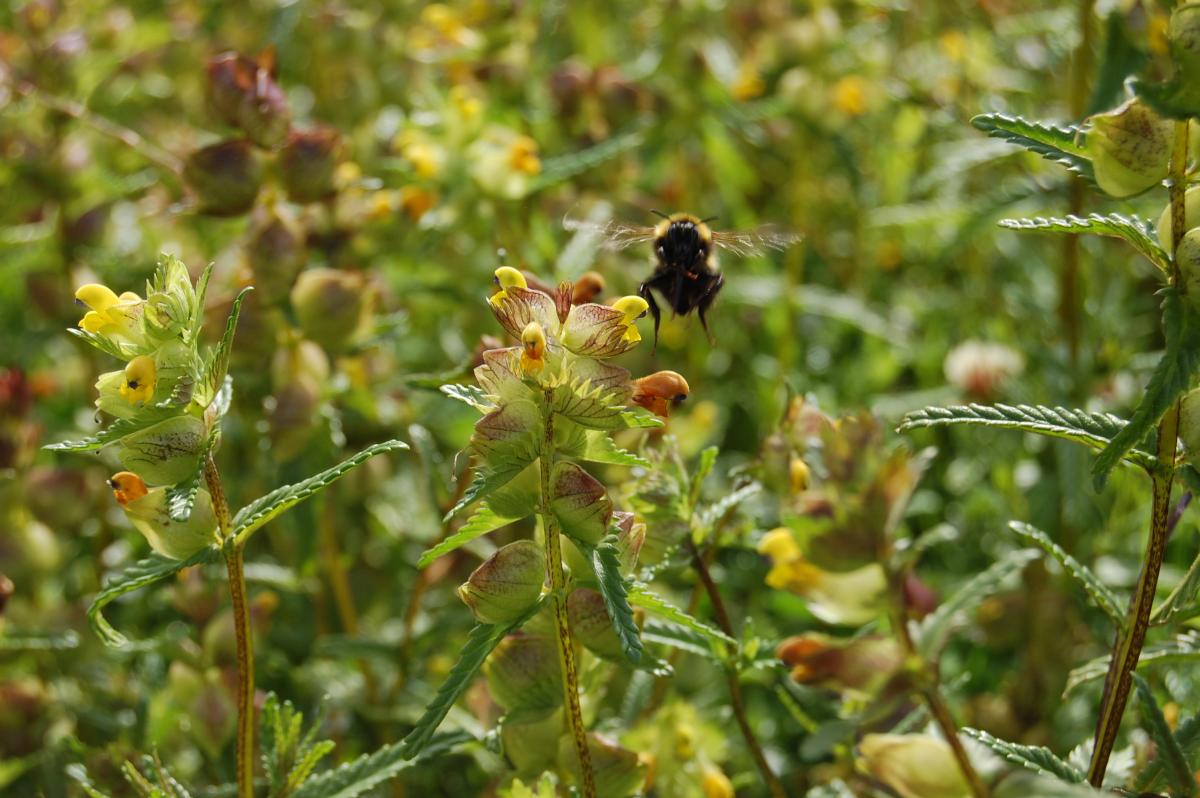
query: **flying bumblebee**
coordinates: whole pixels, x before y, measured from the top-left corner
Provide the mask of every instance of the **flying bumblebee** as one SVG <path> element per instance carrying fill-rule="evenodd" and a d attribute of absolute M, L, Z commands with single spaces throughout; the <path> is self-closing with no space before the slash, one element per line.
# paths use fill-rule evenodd
<path fill-rule="evenodd" d="M 667 214 L 651 211 L 663 219 L 654 227 L 638 226 L 615 220 L 601 223 L 594 223 L 567 218 L 563 221 L 567 230 L 589 231 L 600 236 L 608 249 L 621 250 L 640 243 L 653 243 L 655 262 L 654 273 L 640 285 L 637 293 L 647 301 L 654 323 L 656 348 L 662 312 L 653 294 L 656 290 L 675 314 L 686 316 L 695 310 L 710 344 L 716 343 L 707 323 L 706 314 L 726 280 L 717 265 L 716 249 L 725 249 L 743 257 L 755 255 L 769 249 L 782 250 L 799 240 L 800 236 L 767 226 L 750 232 L 713 231 L 707 224 L 717 217 L 703 219 L 684 213 Z"/>

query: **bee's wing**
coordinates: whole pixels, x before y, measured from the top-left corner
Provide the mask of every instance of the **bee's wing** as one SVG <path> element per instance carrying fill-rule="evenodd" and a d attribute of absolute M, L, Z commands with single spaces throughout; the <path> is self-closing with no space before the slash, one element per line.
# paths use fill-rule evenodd
<path fill-rule="evenodd" d="M 655 231 L 654 227 L 637 226 L 614 219 L 599 222 L 577 219 L 568 216 L 563 219 L 563 227 L 568 230 L 588 233 L 601 239 L 606 248 L 614 250 L 622 250 L 636 244 L 654 241 Z"/>
<path fill-rule="evenodd" d="M 802 236 L 784 229 L 771 226 L 765 226 L 749 232 L 713 231 L 712 238 L 717 245 L 742 257 L 754 256 L 768 250 L 783 250 L 801 240 Z"/>

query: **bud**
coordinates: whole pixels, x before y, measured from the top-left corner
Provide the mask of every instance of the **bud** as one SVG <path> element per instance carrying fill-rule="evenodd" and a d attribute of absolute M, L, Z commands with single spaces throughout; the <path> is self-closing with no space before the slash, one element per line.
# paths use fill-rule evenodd
<path fill-rule="evenodd" d="M 641 550 L 646 540 L 647 532 L 646 524 L 635 521 L 634 513 L 621 511 L 613 513 L 613 523 L 619 530 L 617 541 L 618 556 L 623 572 L 631 572 L 636 568 Z"/>
<path fill-rule="evenodd" d="M 202 212 L 217 216 L 232 216 L 244 213 L 252 207 L 258 195 L 262 178 L 262 168 L 248 141 L 243 140 L 229 140 L 193 151 L 184 164 L 184 179 L 199 199 Z"/>
<path fill-rule="evenodd" d="M 867 734 L 859 744 L 860 764 L 866 772 L 886 785 L 903 798 L 966 798 L 971 794 L 948 743 L 933 737 L 914 734 Z"/>
<path fill-rule="evenodd" d="M 135 473 L 150 484 L 173 485 L 188 479 L 196 473 L 200 454 L 207 436 L 207 429 L 202 419 L 189 415 L 181 415 L 163 421 L 123 437 L 119 442 L 118 459 L 124 468 Z"/>
<path fill-rule="evenodd" d="M 671 408 L 687 399 L 690 393 L 690 388 L 684 378 L 675 371 L 665 370 L 634 380 L 631 401 L 662 418 L 668 417 Z"/>
<path fill-rule="evenodd" d="M 298 320 L 306 336 L 330 350 L 341 349 L 351 340 L 364 322 L 369 305 L 365 280 L 362 274 L 327 268 L 317 268 L 302 272 L 291 291 L 291 301 Z"/>
<path fill-rule="evenodd" d="M 628 796 L 640 790 L 646 779 L 646 767 L 641 761 L 637 753 L 624 748 L 607 738 L 595 733 L 588 733 L 587 739 L 597 796 Z M 579 761 L 574 742 L 570 735 L 564 735 L 559 739 L 558 752 L 559 771 L 565 773 L 569 782 L 578 785 L 581 781 Z"/>
<path fill-rule="evenodd" d="M 606 659 L 619 661 L 624 658 L 623 649 L 614 629 L 600 592 L 587 588 L 577 588 L 570 593 L 567 600 L 567 605 L 570 627 L 574 637 L 595 654 Z"/>
<path fill-rule="evenodd" d="M 596 545 L 607 533 L 612 512 L 612 503 L 601 483 L 577 465 L 567 462 L 560 462 L 554 466 L 551 476 L 551 495 L 550 508 L 565 534 L 586 544 Z"/>
<path fill-rule="evenodd" d="M 191 515 L 186 521 L 176 521 L 169 516 L 165 487 L 148 488 L 139 475 L 128 472 L 121 472 L 110 477 L 109 484 L 117 500 L 136 529 L 142 533 L 155 551 L 172 559 L 183 560 L 215 542 L 217 525 L 210 496 L 205 489 L 198 489 Z"/>
<path fill-rule="evenodd" d="M 870 696 L 884 686 L 899 670 L 904 658 L 898 644 L 891 638 L 878 635 L 869 635 L 848 639 L 840 639 L 817 633 L 807 633 L 788 638 L 778 646 L 777 655 L 790 670 L 791 678 L 798 683 L 819 685 L 839 691 L 849 691 Z"/>
<path fill-rule="evenodd" d="M 603 292 L 605 285 L 605 279 L 595 271 L 588 271 L 572 284 L 572 304 L 583 304 L 594 301 L 599 294 Z"/>
<path fill-rule="evenodd" d="M 307 446 L 319 422 L 320 393 L 317 387 L 302 379 L 295 379 L 281 386 L 265 402 L 273 456 L 281 460 L 289 460 L 302 452 Z"/>
<path fill-rule="evenodd" d="M 553 636 L 517 633 L 506 636 L 488 658 L 484 670 L 489 690 L 496 702 L 511 712 L 517 711 L 551 710 L 561 705 L 564 694 L 561 669 Z"/>
<path fill-rule="evenodd" d="M 247 261 L 254 276 L 254 287 L 264 293 L 268 302 L 279 302 L 286 298 L 307 259 L 306 238 L 304 229 L 291 212 L 281 205 L 260 206 L 252 215 L 246 248 Z"/>
<path fill-rule="evenodd" d="M 1106 193 L 1115 197 L 1127 197 L 1140 193 L 1162 181 L 1167 175 L 1172 143 L 1172 126 L 1170 121 L 1161 118 L 1147 105 L 1135 98 L 1110 112 L 1090 117 L 1091 128 L 1087 135 L 1086 147 L 1092 160 L 1097 184 Z"/>
<path fill-rule="evenodd" d="M 1193 186 L 1185 192 L 1185 233 L 1200 226 L 1200 186 Z M 1160 245 L 1167 253 L 1171 253 L 1173 248 L 1173 237 L 1171 205 L 1168 203 L 1160 215 L 1157 225 L 1157 234 Z"/>
<path fill-rule="evenodd" d="M 705 798 L 735 798 L 736 794 L 730 780 L 723 771 L 714 766 L 708 766 L 704 768 L 701 785 Z"/>
<path fill-rule="evenodd" d="M 292 131 L 284 148 L 280 154 L 278 163 L 281 180 L 291 200 L 298 203 L 311 203 L 327 198 L 335 192 L 335 174 L 342 155 L 342 141 L 339 133 L 329 128 L 320 128 L 310 131 Z"/>
<path fill-rule="evenodd" d="M 290 125 L 290 116 L 284 93 L 274 79 L 274 53 L 268 49 L 256 60 L 231 52 L 221 54 L 210 60 L 207 67 L 209 104 L 214 113 L 226 123 L 241 128 L 255 144 L 271 150 L 283 143 Z"/>
<path fill-rule="evenodd" d="M 545 573 L 545 559 L 541 547 L 531 540 L 520 540 L 502 547 L 476 569 L 458 589 L 458 595 L 482 624 L 505 624 L 516 620 L 534 604 L 541 592 Z"/>
<path fill-rule="evenodd" d="M 515 771 L 521 775 L 537 775 L 556 766 L 557 742 L 562 733 L 563 723 L 561 711 L 555 710 L 535 719 L 514 719 L 511 714 L 502 721 L 500 734 L 505 755 L 513 765 Z"/>
<path fill-rule="evenodd" d="M 1009 379 L 1021 373 L 1024 367 L 1024 359 L 1019 352 L 1001 344 L 968 340 L 958 345 L 947 354 L 944 363 L 944 371 L 948 382 L 960 389 L 975 401 L 991 401 Z"/>
<path fill-rule="evenodd" d="M 1194 306 L 1200 303 L 1200 229 L 1189 229 L 1180 241 L 1175 253 L 1175 259 L 1185 283 L 1188 299 Z"/>

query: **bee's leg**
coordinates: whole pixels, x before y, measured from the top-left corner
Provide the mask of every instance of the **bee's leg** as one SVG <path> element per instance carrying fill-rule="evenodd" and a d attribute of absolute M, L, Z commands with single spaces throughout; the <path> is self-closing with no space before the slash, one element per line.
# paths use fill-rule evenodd
<path fill-rule="evenodd" d="M 716 344 L 714 336 L 708 327 L 705 314 L 708 309 L 712 304 L 724 283 L 724 275 L 719 273 L 712 276 L 711 281 L 697 304 L 698 317 L 711 346 Z"/>
<path fill-rule="evenodd" d="M 658 336 L 661 317 L 661 312 L 652 292 L 652 288 L 657 280 L 657 277 L 642 283 L 639 287 L 638 294 L 647 302 L 648 308 L 654 320 L 654 340 L 652 354 L 656 353 Z"/>

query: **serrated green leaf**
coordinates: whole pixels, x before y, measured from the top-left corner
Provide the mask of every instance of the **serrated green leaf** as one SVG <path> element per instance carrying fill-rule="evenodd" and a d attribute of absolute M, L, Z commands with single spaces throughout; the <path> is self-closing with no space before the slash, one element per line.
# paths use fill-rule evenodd
<path fill-rule="evenodd" d="M 418 568 L 424 568 L 440 557 L 465 545 L 471 541 L 494 530 L 519 520 L 525 516 L 513 517 L 497 514 L 485 500 L 476 510 L 465 524 L 453 534 L 448 536 L 422 554 L 418 561 Z M 532 509 L 526 515 L 532 513 Z"/>
<path fill-rule="evenodd" d="M 79 763 L 73 763 L 66 766 L 65 771 L 68 776 L 80 787 L 89 798 L 111 798 L 108 794 L 97 789 L 91 781 L 85 766 Z"/>
<path fill-rule="evenodd" d="M 751 482 L 725 494 L 716 501 L 702 509 L 698 515 L 698 523 L 701 529 L 710 530 L 742 503 L 762 491 L 762 486 L 756 482 Z"/>
<path fill-rule="evenodd" d="M 579 151 L 548 157 L 543 160 L 541 172 L 531 181 L 531 190 L 536 191 L 567 180 L 577 175 L 594 168 L 624 152 L 634 149 L 642 142 L 642 133 L 638 130 L 610 137 L 591 147 Z"/>
<path fill-rule="evenodd" d="M 1184 754 L 1186 760 L 1190 761 L 1200 750 L 1200 713 L 1186 719 L 1179 724 L 1173 735 L 1175 743 Z M 1135 784 L 1138 791 L 1144 793 L 1151 793 L 1156 792 L 1161 782 L 1168 773 L 1163 758 L 1156 758 L 1149 761 L 1138 775 Z"/>
<path fill-rule="evenodd" d="M 406 444 L 397 440 L 391 440 L 370 446 L 335 466 L 298 483 L 280 487 L 239 510 L 233 519 L 233 533 L 241 544 L 255 531 L 282 513 L 320 491 L 375 455 L 408 448 Z"/>
<path fill-rule="evenodd" d="M 1056 560 L 1068 574 L 1076 580 L 1095 604 L 1119 627 L 1124 624 L 1124 615 L 1120 609 L 1118 600 L 1111 590 L 1088 568 L 1076 560 L 1048 537 L 1046 533 L 1028 524 L 1018 521 L 1010 521 L 1009 528 L 1025 541 L 1036 545 Z"/>
<path fill-rule="evenodd" d="M 477 624 L 472 630 L 457 662 L 413 729 L 401 744 L 401 757 L 409 758 L 422 752 L 453 705 L 470 685 L 475 675 L 491 652 L 510 631 L 518 628 L 539 611 L 545 599 L 540 599 L 512 624 L 502 625 Z"/>
<path fill-rule="evenodd" d="M 625 407 L 614 398 L 611 389 L 601 385 L 593 385 L 590 380 L 576 380 L 556 385 L 552 390 L 550 400 L 551 411 L 567 418 L 575 423 L 587 428 L 610 431 L 624 428 L 622 417 Z"/>
<path fill-rule="evenodd" d="M 581 450 L 573 455 L 579 459 L 595 463 L 650 468 L 650 462 L 641 457 L 617 446 L 609 433 L 599 430 L 585 430 L 585 443 Z"/>
<path fill-rule="evenodd" d="M 491 467 L 481 461 L 476 464 L 476 470 L 471 482 L 459 500 L 443 517 L 443 521 L 448 521 L 459 512 L 477 500 L 486 498 L 510 482 L 529 466 L 530 462 L 513 462 Z"/>
<path fill-rule="evenodd" d="M 199 455 L 195 471 L 188 479 L 167 488 L 166 492 L 168 515 L 173 521 L 186 522 L 190 517 L 203 477 L 206 462 L 220 437 L 220 424 L 218 419 L 210 428 Z"/>
<path fill-rule="evenodd" d="M 699 634 L 720 652 L 722 646 L 737 647 L 737 641 L 715 628 L 698 620 L 682 610 L 674 606 L 655 593 L 645 584 L 635 582 L 628 587 L 627 596 L 632 606 L 637 606 L 665 620 L 669 621 Z"/>
<path fill-rule="evenodd" d="M 644 641 L 668 646 L 684 652 L 698 655 L 714 661 L 719 661 L 713 650 L 709 638 L 684 626 L 652 619 L 646 621 L 642 629 L 642 637 Z"/>
<path fill-rule="evenodd" d="M 1093 213 L 1085 217 L 1070 215 L 1064 218 L 1044 217 L 1000 220 L 999 225 L 1011 229 L 1080 234 L 1088 233 L 1121 238 L 1132 246 L 1165 274 L 1170 273 L 1170 258 L 1155 238 L 1147 223 L 1135 216 L 1129 217 L 1114 213 L 1104 215 Z"/>
<path fill-rule="evenodd" d="M 1093 168 L 1084 148 L 1077 140 L 1081 128 L 1074 126 L 1062 126 L 1038 122 L 1032 122 L 1021 118 L 998 113 L 976 115 L 970 123 L 991 137 L 999 138 L 1022 147 L 1046 159 L 1064 166 L 1094 184 Z"/>
<path fill-rule="evenodd" d="M 147 428 L 168 419 L 179 415 L 179 411 L 175 409 L 148 407 L 141 410 L 136 416 L 115 421 L 95 436 L 75 441 L 67 441 L 46 445 L 45 449 L 50 451 L 73 452 L 95 451 L 117 442 L 126 436 Z"/>
<path fill-rule="evenodd" d="M 42 632 L 14 629 L 10 628 L 0 634 L 0 652 L 73 650 L 79 646 L 79 637 L 72 629 L 64 632 Z"/>
<path fill-rule="evenodd" d="M 1000 589 L 1010 576 L 1020 571 L 1030 562 L 1039 556 L 1039 551 L 1032 549 L 1022 549 L 1011 552 L 971 579 L 938 607 L 935 611 L 925 618 L 920 627 L 918 638 L 918 647 L 924 656 L 932 658 L 943 649 L 953 630 L 960 622 L 962 617 Z"/>
<path fill-rule="evenodd" d="M 496 410 L 496 404 L 482 388 L 474 385 L 452 384 L 441 384 L 439 390 L 445 395 L 458 400 L 484 413 L 488 413 Z"/>
<path fill-rule="evenodd" d="M 1136 666 L 1139 670 L 1152 665 L 1175 664 L 1194 664 L 1200 661 L 1200 632 L 1191 631 L 1167 640 L 1149 645 L 1144 648 Z M 1106 655 L 1094 659 L 1072 670 L 1069 674 L 1063 695 L 1068 694 L 1079 686 L 1093 680 L 1105 678 L 1109 667 L 1110 656 Z"/>
<path fill-rule="evenodd" d="M 1117 462 L 1148 435 L 1171 406 L 1189 389 L 1192 379 L 1200 368 L 1200 325 L 1175 288 L 1167 287 L 1159 291 L 1162 295 L 1163 329 L 1167 347 L 1154 371 L 1144 394 L 1128 423 L 1101 452 L 1093 464 L 1092 473 L 1097 490 L 1103 488 L 1108 475 Z"/>
<path fill-rule="evenodd" d="M 643 653 L 643 645 L 635 619 L 627 597 L 627 581 L 621 573 L 618 555 L 612 538 L 608 538 L 592 549 L 590 556 L 592 567 L 607 611 L 626 658 L 635 665 L 641 661 Z"/>
<path fill-rule="evenodd" d="M 1184 753 L 1168 726 L 1148 684 L 1141 676 L 1135 673 L 1133 677 L 1142 718 L 1152 739 L 1156 744 L 1156 758 L 1163 761 L 1165 773 L 1173 789 L 1171 795 L 1186 798 L 1193 798 L 1196 794 L 1197 783 Z"/>
<path fill-rule="evenodd" d="M 1086 779 L 1086 775 L 1067 762 L 1058 757 L 1045 747 L 1018 744 L 999 739 L 984 731 L 967 727 L 960 730 L 962 734 L 986 746 L 1002 759 L 1037 773 L 1074 783 L 1083 783 Z"/>
<path fill-rule="evenodd" d="M 186 560 L 173 560 L 156 553 L 136 563 L 107 581 L 105 586 L 97 595 L 87 610 L 87 617 L 93 629 L 105 644 L 114 647 L 123 647 L 129 643 L 128 639 L 112 627 L 102 615 L 102 611 L 109 603 L 126 594 L 173 575 L 186 568 L 215 561 L 221 555 L 216 545 L 201 550 Z"/>
<path fill-rule="evenodd" d="M 1171 623 L 1178 617 L 1187 618 L 1200 614 L 1200 610 L 1195 601 L 1197 593 L 1200 589 L 1200 555 L 1196 556 L 1193 560 L 1183 578 L 1176 585 L 1167 598 L 1152 614 L 1150 621 L 1151 625 L 1161 625 Z"/>
<path fill-rule="evenodd" d="M 194 341 L 198 339 L 204 320 L 204 311 L 208 288 L 215 263 L 210 261 L 204 268 L 196 282 L 194 294 L 194 302 L 191 313 L 192 325 L 189 331 L 187 341 Z"/>
<path fill-rule="evenodd" d="M 241 291 L 233 302 L 222 336 L 210 354 L 197 387 L 197 399 L 202 406 L 207 406 L 214 398 L 223 384 L 227 374 L 232 345 L 243 301 L 247 294 L 254 289 L 249 285 Z"/>
<path fill-rule="evenodd" d="M 431 738 L 420 756 L 414 758 L 407 753 L 403 744 L 388 745 L 372 753 L 307 780 L 290 798 L 355 798 L 411 767 L 422 764 L 453 749 L 472 738 L 464 733 L 452 733 Z"/>
<path fill-rule="evenodd" d="M 137 350 L 131 345 L 116 342 L 106 337 L 78 328 L 68 328 L 68 333 L 83 340 L 98 350 L 119 360 L 128 361 L 137 355 Z"/>

